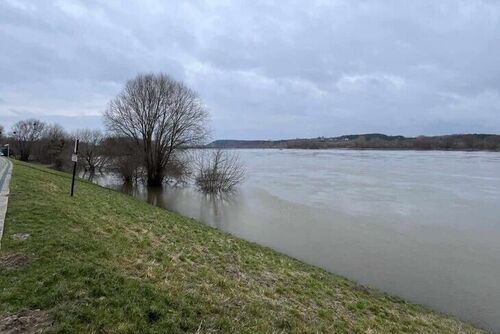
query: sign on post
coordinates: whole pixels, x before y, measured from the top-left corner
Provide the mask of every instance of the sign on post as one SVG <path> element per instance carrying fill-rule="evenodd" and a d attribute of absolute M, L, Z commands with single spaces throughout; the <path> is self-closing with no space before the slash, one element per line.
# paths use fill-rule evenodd
<path fill-rule="evenodd" d="M 71 196 L 73 196 L 74 192 L 75 179 L 77 166 L 78 156 L 79 139 L 76 139 L 75 144 L 74 151 L 72 155 L 71 159 L 74 164 L 73 167 L 73 171 L 71 189 Z"/>

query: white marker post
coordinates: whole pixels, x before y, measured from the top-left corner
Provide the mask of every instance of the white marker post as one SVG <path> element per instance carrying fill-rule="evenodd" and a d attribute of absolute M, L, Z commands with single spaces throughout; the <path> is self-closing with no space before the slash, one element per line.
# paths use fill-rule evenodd
<path fill-rule="evenodd" d="M 73 171 L 71 189 L 71 196 L 73 196 L 74 192 L 74 188 L 76 172 L 77 163 L 78 159 L 78 155 L 79 139 L 76 139 L 75 144 L 74 151 L 71 159 L 74 164 L 73 167 Z"/>

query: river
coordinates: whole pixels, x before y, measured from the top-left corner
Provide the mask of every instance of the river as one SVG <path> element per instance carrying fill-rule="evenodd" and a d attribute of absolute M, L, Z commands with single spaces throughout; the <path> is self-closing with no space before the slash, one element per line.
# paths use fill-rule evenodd
<path fill-rule="evenodd" d="M 226 198 L 214 199 L 201 194 L 191 187 L 170 187 L 148 191 L 141 187 L 131 190 L 132 194 L 153 204 L 194 218 L 244 239 L 253 241 L 361 283 L 430 307 L 493 330 L 500 331 L 500 153 L 481 152 L 312 150 L 237 150 L 247 169 L 246 179 L 235 195 Z M 97 177 L 96 182 L 119 190 L 122 186 L 115 177 Z"/>

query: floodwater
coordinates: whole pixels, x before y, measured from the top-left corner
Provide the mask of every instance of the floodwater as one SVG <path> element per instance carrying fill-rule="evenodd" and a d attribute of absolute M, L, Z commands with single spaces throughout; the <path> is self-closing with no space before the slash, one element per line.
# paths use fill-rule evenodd
<path fill-rule="evenodd" d="M 201 194 L 191 187 L 168 187 L 148 192 L 145 188 L 125 189 L 129 193 L 161 207 L 184 214 L 237 236 L 272 248 L 278 251 L 375 288 L 433 308 L 496 331 L 500 331 L 500 153 L 473 152 L 365 151 L 341 150 L 237 150 L 247 169 L 246 179 L 235 195 L 217 200 Z M 114 178 L 104 177 L 95 179 L 100 184 L 118 189 L 122 187 Z"/>

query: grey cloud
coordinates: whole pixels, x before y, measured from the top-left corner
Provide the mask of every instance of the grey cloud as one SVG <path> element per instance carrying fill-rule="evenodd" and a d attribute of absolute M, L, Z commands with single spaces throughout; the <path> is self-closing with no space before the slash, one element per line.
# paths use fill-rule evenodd
<path fill-rule="evenodd" d="M 379 1 L 292 1 L 286 2 L 254 1 L 129 1 L 73 0 L 44 2 L 23 0 L 6 0 L 0 4 L 0 94 L 4 101 L 0 106 L 0 123 L 11 123 L 20 116 L 12 116 L 9 109 L 22 110 L 41 118 L 58 119 L 64 125 L 79 124 L 68 119 L 92 120 L 94 125 L 108 102 L 120 89 L 125 81 L 139 72 L 166 72 L 197 90 L 210 110 L 216 138 L 269 138 L 332 135 L 356 132 L 383 132 L 408 135 L 465 132 L 500 132 L 500 68 L 497 64 L 500 54 L 500 2 L 483 0 L 459 1 L 454 0 L 405 2 L 393 0 Z"/>

